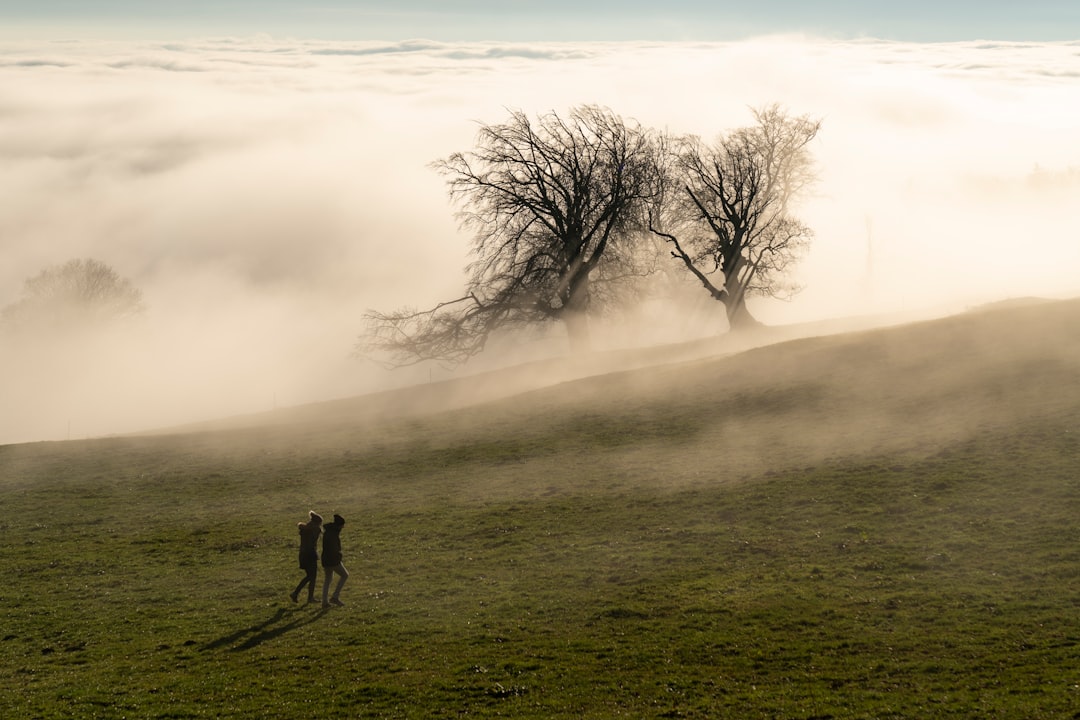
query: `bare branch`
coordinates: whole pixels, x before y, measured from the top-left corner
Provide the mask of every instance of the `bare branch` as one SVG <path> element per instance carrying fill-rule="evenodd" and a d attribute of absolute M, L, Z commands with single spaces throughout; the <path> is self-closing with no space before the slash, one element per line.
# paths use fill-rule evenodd
<path fill-rule="evenodd" d="M 709 146 L 694 136 L 675 140 L 674 160 L 670 165 L 667 184 L 681 189 L 663 200 L 667 207 L 661 214 L 670 227 L 663 230 L 667 240 L 677 249 L 673 253 L 706 287 L 712 296 L 724 303 L 732 328 L 739 322 L 753 323 L 744 306 L 748 293 L 778 297 L 795 290 L 781 281 L 791 265 L 800 258 L 813 233 L 789 214 L 793 203 L 815 179 L 808 147 L 821 127 L 820 121 L 790 116 L 776 104 L 753 111 L 756 124 L 726 133 Z M 723 274 L 724 282 L 720 292 L 706 277 L 714 268 Z"/>
<path fill-rule="evenodd" d="M 445 176 L 461 227 L 473 232 L 472 259 L 468 266 L 468 284 L 463 297 L 424 312 L 368 313 L 370 346 L 390 355 L 389 364 L 402 365 L 427 360 L 460 363 L 484 349 L 489 334 L 501 328 L 551 321 L 566 322 L 572 345 L 585 346 L 584 319 L 593 301 L 593 283 L 615 284 L 633 273 L 603 272 L 604 265 L 617 266 L 632 256 L 636 237 L 643 235 L 644 204 L 655 197 L 661 185 L 652 133 L 597 106 L 580 106 L 564 117 L 552 112 L 533 120 L 516 110 L 504 124 L 481 126 L 474 151 L 454 154 L 432 165 Z"/>

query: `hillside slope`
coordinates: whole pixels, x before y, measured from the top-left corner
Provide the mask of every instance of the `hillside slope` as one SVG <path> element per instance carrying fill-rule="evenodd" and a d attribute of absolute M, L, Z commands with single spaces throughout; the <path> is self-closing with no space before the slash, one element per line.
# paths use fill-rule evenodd
<path fill-rule="evenodd" d="M 1080 567 L 1080 302 L 988 310 L 894 328 L 787 342 L 734 355 L 663 364 L 572 381 L 470 406 L 403 414 L 342 407 L 221 430 L 0 447 L 0 564 L 5 626 L 0 642 L 0 716 L 7 717 L 441 717 L 595 718 L 640 717 L 825 718 L 1071 717 L 1076 711 L 1080 636 L 1075 627 Z M 296 522 L 311 508 L 345 515 L 346 608 L 291 603 L 287 595 L 296 582 Z"/>
<path fill-rule="evenodd" d="M 1031 419 L 1075 411 L 1080 401 L 1080 300 L 1018 306 L 1006 306 L 897 327 L 788 341 L 726 356 L 663 364 L 560 383 L 486 402 L 505 377 L 494 374 L 247 417 L 181 433 L 66 443 L 44 443 L 0 449 L 0 459 L 91 451 L 135 451 L 131 473 L 148 453 L 162 452 L 155 465 L 176 451 L 189 461 L 201 454 L 264 465 L 269 451 L 304 463 L 308 472 L 340 477 L 380 473 L 380 466 L 395 466 L 394 456 L 425 473 L 449 471 L 459 465 L 476 463 L 472 475 L 513 476 L 514 483 L 574 481 L 572 474 L 547 467 L 545 461 L 569 449 L 594 463 L 603 457 L 617 473 L 629 466 L 665 482 L 690 481 L 704 477 L 725 479 L 817 463 L 829 459 L 888 453 L 930 454 L 938 448 Z"/>

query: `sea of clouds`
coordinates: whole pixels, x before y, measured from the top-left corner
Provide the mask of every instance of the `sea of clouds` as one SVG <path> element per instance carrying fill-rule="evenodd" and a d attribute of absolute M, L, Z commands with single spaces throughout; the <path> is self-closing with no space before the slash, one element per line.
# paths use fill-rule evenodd
<path fill-rule="evenodd" d="M 851 315 L 949 311 L 1016 296 L 1067 297 L 1080 293 L 1080 214 L 1080 43 L 961 43 L 929 44 L 774 37 L 726 43 L 573 43 L 310 42 L 260 37 L 173 42 L 5 42 L 0 53 L 0 307 L 18 299 L 24 279 L 77 256 L 100 259 L 143 290 L 148 309 L 135 341 L 115 341 L 114 352 L 43 360 L 0 346 L 0 442 L 100 435 L 342 396 L 448 374 L 439 368 L 390 373 L 350 358 L 365 309 L 429 305 L 460 292 L 469 245 L 430 161 L 472 147 L 478 123 L 500 122 L 511 108 L 538 113 L 594 102 L 657 129 L 708 136 L 750 122 L 749 107 L 776 102 L 824 121 L 813 148 L 821 180 L 799 210 L 817 236 L 795 279 L 805 288 L 792 302 L 759 301 L 751 307 L 765 323 L 797 323 Z M 678 327 L 698 338 L 723 326 L 716 311 L 703 300 Z M 642 344 L 654 336 L 643 330 L 619 341 Z"/>

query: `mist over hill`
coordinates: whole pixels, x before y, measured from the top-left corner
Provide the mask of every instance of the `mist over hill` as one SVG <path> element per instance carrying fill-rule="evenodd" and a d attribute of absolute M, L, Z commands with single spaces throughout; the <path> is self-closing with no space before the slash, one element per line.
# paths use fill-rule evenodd
<path fill-rule="evenodd" d="M 457 478 L 477 491 L 527 492 L 574 485 L 586 465 L 603 474 L 673 484 L 735 479 L 844 458 L 931 453 L 940 448 L 1037 419 L 1078 412 L 1080 379 L 1080 300 L 1006 303 L 945 318 L 885 328 L 785 341 L 734 353 L 708 356 L 703 346 L 678 346 L 620 358 L 624 370 L 579 377 L 591 368 L 556 362 L 524 366 L 462 379 L 201 424 L 158 434 L 77 442 L 10 446 L 2 457 L 98 452 L 115 456 L 111 463 L 121 475 L 138 474 L 140 462 L 167 466 L 175 456 L 226 472 L 254 464 L 277 476 L 296 468 L 343 482 L 356 481 L 375 486 L 413 472 L 419 477 Z M 289 460 L 275 469 L 274 458 Z"/>

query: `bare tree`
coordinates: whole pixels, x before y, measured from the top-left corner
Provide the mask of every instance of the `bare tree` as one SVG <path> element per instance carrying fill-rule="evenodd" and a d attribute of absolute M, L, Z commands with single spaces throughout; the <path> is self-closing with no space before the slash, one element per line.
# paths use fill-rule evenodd
<path fill-rule="evenodd" d="M 73 259 L 61 265 L 50 267 L 25 281 L 21 298 L 0 311 L 0 325 L 9 330 L 57 331 L 91 327 L 140 314 L 144 309 L 141 291 L 102 262 L 92 259 Z"/>
<path fill-rule="evenodd" d="M 753 111 L 756 123 L 721 136 L 711 146 L 692 136 L 675 140 L 668 161 L 668 182 L 663 200 L 654 206 L 649 229 L 668 243 L 673 257 L 681 261 L 715 299 L 723 303 L 731 330 L 758 324 L 746 309 L 746 296 L 756 294 L 787 298 L 798 290 L 784 279 L 791 265 L 801 257 L 812 236 L 812 230 L 790 214 L 792 201 L 814 180 L 808 146 L 820 130 L 820 122 L 804 116 L 792 117 L 776 105 Z"/>
<path fill-rule="evenodd" d="M 462 296 L 426 310 L 404 309 L 389 313 L 368 312 L 369 332 L 360 349 L 387 353 L 393 366 L 433 359 L 457 364 L 481 352 L 493 331 L 552 321 L 564 322 L 572 351 L 588 347 L 588 316 L 599 296 L 593 284 L 615 284 L 634 272 L 634 243 L 645 229 L 644 206 L 658 194 L 660 186 L 652 133 L 597 106 L 580 106 L 564 118 L 553 112 L 532 120 L 522 112 L 514 112 L 504 124 L 482 126 L 473 152 L 454 154 L 433 164 L 447 179 L 451 198 L 458 203 L 460 226 L 475 232 L 466 290 Z"/>

